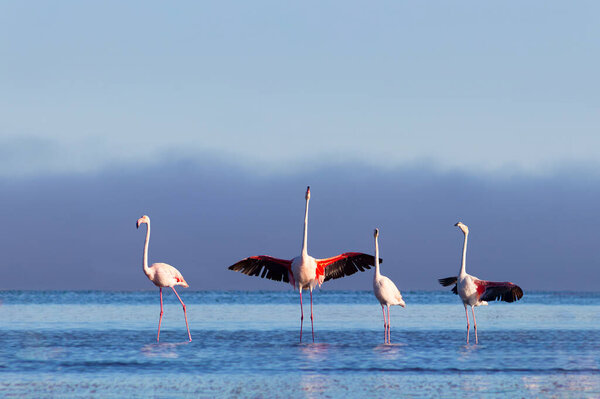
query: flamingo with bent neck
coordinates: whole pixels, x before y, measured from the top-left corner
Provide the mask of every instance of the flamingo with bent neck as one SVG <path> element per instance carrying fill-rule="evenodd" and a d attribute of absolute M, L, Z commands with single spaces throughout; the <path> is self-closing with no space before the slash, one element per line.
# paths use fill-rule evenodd
<path fill-rule="evenodd" d="M 190 287 L 182 275 L 175 267 L 165 263 L 155 263 L 148 268 L 148 249 L 150 234 L 150 219 L 146 214 L 137 220 L 136 227 L 138 228 L 143 224 L 147 224 L 147 230 L 143 256 L 143 270 L 145 275 L 159 288 L 161 309 L 160 313 L 157 338 L 157 342 L 159 341 L 161 324 L 163 313 L 163 305 L 162 288 L 170 286 L 182 305 L 187 329 L 189 341 L 192 341 L 187 318 L 186 310 L 186 306 L 183 302 L 175 289 L 175 285 L 180 285 L 185 288 Z"/>

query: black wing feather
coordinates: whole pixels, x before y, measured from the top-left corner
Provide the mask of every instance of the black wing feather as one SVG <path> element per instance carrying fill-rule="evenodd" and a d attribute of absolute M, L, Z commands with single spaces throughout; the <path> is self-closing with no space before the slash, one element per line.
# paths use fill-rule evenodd
<path fill-rule="evenodd" d="M 452 288 L 452 292 L 457 295 L 458 295 L 457 288 L 457 277 L 453 276 L 455 277 L 452 277 L 442 278 L 438 280 L 441 285 L 445 287 L 454 284 L 454 287 Z"/>
<path fill-rule="evenodd" d="M 483 294 L 481 295 L 480 300 L 485 301 L 495 301 L 499 300 L 507 302 L 513 302 L 518 300 L 522 298 L 523 294 L 522 289 L 518 286 L 514 284 L 510 283 L 504 283 L 501 285 L 493 285 L 487 286 Z"/>
<path fill-rule="evenodd" d="M 261 278 L 265 278 L 277 281 L 289 282 L 289 275 L 288 277 L 289 266 L 285 266 L 288 264 L 291 265 L 291 261 L 283 260 L 266 256 L 252 256 L 244 259 L 229 267 L 229 270 L 237 271 L 250 276 L 258 276 Z"/>
<path fill-rule="evenodd" d="M 362 272 L 374 266 L 375 260 L 374 256 L 362 253 L 347 253 L 339 256 L 339 259 L 325 265 L 324 276 L 324 281 L 327 281 L 331 279 L 335 279 L 351 275 L 359 271 Z M 382 263 L 383 259 L 380 259 L 380 263 Z"/>

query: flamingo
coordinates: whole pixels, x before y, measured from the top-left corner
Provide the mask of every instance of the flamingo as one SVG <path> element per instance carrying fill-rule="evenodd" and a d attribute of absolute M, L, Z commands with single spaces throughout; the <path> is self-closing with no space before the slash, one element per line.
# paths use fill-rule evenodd
<path fill-rule="evenodd" d="M 307 187 L 305 198 L 306 202 L 305 211 L 303 239 L 301 255 L 290 260 L 276 258 L 264 255 L 248 257 L 230 266 L 229 270 L 237 271 L 250 276 L 259 276 L 263 278 L 290 283 L 294 288 L 299 290 L 300 297 L 301 315 L 300 342 L 302 341 L 303 312 L 302 295 L 302 290 L 309 290 L 310 294 L 312 339 L 314 343 L 313 303 L 312 298 L 312 291 L 315 286 L 329 280 L 351 275 L 359 271 L 364 271 L 374 264 L 374 257 L 367 254 L 355 252 L 349 252 L 325 259 L 316 259 L 308 254 L 307 243 L 308 212 L 310 196 L 310 187 Z"/>
<path fill-rule="evenodd" d="M 374 229 L 375 249 L 375 271 L 373 281 L 373 289 L 375 297 L 378 299 L 381 305 L 384 319 L 384 342 L 389 344 L 391 341 L 391 330 L 389 306 L 394 305 L 398 305 L 404 308 L 406 306 L 403 300 L 400 292 L 392 280 L 387 277 L 380 274 L 379 261 L 379 254 L 378 241 L 379 229 Z M 387 322 L 386 319 L 386 307 L 387 309 Z"/>
<path fill-rule="evenodd" d="M 474 310 L 474 306 L 488 305 L 487 301 L 501 300 L 507 302 L 513 302 L 522 298 L 523 292 L 521 288 L 511 282 L 494 282 L 482 280 L 474 276 L 467 274 L 465 270 L 466 262 L 467 239 L 468 239 L 469 230 L 467 226 L 460 221 L 454 225 L 459 227 L 464 234 L 464 241 L 461 266 L 458 277 L 450 277 L 439 279 L 439 283 L 443 286 L 449 286 L 454 284 L 452 292 L 459 295 L 464 305 L 467 322 L 467 335 L 466 342 L 469 343 L 469 331 L 470 327 L 467 306 L 471 307 L 473 319 L 476 344 L 478 343 L 477 328 Z"/>
<path fill-rule="evenodd" d="M 186 306 L 175 289 L 175 285 L 180 285 L 185 288 L 190 287 L 182 275 L 175 267 L 165 263 L 155 263 L 148 268 L 148 247 L 150 235 L 150 219 L 146 214 L 137 220 L 136 228 L 139 228 L 141 224 L 147 224 L 147 229 L 143 257 L 143 270 L 148 279 L 154 283 L 159 288 L 160 296 L 160 302 L 161 308 L 158 327 L 157 342 L 159 342 L 161 324 L 163 313 L 163 307 L 162 288 L 170 286 L 182 305 L 188 334 L 189 341 L 192 341 L 187 318 L 186 310 Z"/>

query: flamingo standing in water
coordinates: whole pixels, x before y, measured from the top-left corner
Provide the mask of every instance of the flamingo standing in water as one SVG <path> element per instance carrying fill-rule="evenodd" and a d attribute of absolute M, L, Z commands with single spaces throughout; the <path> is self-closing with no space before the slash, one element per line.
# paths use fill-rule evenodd
<path fill-rule="evenodd" d="M 309 290 L 311 306 L 311 322 L 312 338 L 314 343 L 314 334 L 312 292 L 314 287 L 328 280 L 344 277 L 369 268 L 374 264 L 374 257 L 365 253 L 349 252 L 325 259 L 316 259 L 308 255 L 307 244 L 308 211 L 310 196 L 310 187 L 307 187 L 305 198 L 306 202 L 305 211 L 303 241 L 301 255 L 290 260 L 276 258 L 262 255 L 249 257 L 242 260 L 229 267 L 230 270 L 238 271 L 247 275 L 260 277 L 278 281 L 289 282 L 293 287 L 298 289 L 300 294 L 301 318 L 300 341 L 302 340 L 303 311 L 302 300 L 302 290 Z"/>
<path fill-rule="evenodd" d="M 522 298 L 523 292 L 520 287 L 510 282 L 494 282 L 481 280 L 474 276 L 467 274 L 465 270 L 466 264 L 466 258 L 467 242 L 469 231 L 468 227 L 461 222 L 454 224 L 461 229 L 464 234 L 464 241 L 461 266 L 458 277 L 450 277 L 439 279 L 439 283 L 443 286 L 448 286 L 455 284 L 452 290 L 453 293 L 459 295 L 464 305 L 467 322 L 467 335 L 466 342 L 469 343 L 469 331 L 470 327 L 467 306 L 471 307 L 473 318 L 476 343 L 478 343 L 477 328 L 474 310 L 474 306 L 488 305 L 487 301 L 501 300 L 507 302 L 513 302 Z"/>
<path fill-rule="evenodd" d="M 186 306 L 183 302 L 175 289 L 175 285 L 180 285 L 185 288 L 189 287 L 182 275 L 175 267 L 164 263 L 154 263 L 152 266 L 148 267 L 148 249 L 150 234 L 150 219 L 146 214 L 137 220 L 136 225 L 138 229 L 142 223 L 147 225 L 147 231 L 143 256 L 143 270 L 145 274 L 155 285 L 159 287 L 161 308 L 158 327 L 157 342 L 159 341 L 161 324 L 163 313 L 162 287 L 170 287 L 178 298 L 182 305 L 188 334 L 189 341 L 192 341 L 187 318 L 186 310 Z"/>
<path fill-rule="evenodd" d="M 393 305 L 406 306 L 400 292 L 392 280 L 387 277 L 380 274 L 379 261 L 379 254 L 378 241 L 379 229 L 374 229 L 375 249 L 375 271 L 373 281 L 373 290 L 376 297 L 380 302 L 382 309 L 384 321 L 384 342 L 389 344 L 391 341 L 391 327 L 389 306 Z M 387 309 L 387 321 L 386 318 L 386 307 Z"/>

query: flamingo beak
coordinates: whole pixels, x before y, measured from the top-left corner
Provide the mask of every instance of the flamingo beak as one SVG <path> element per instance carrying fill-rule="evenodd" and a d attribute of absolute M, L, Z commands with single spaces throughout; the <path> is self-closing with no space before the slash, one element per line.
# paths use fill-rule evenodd
<path fill-rule="evenodd" d="M 136 228 L 140 228 L 139 227 L 141 223 L 139 219 L 136 223 Z"/>
<path fill-rule="evenodd" d="M 453 226 L 458 226 L 460 222 L 458 222 Z"/>

